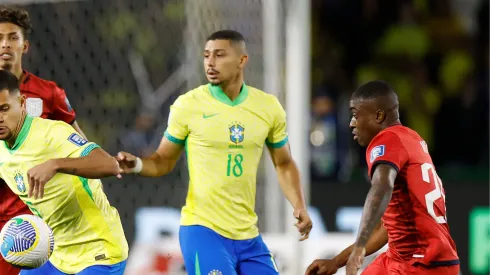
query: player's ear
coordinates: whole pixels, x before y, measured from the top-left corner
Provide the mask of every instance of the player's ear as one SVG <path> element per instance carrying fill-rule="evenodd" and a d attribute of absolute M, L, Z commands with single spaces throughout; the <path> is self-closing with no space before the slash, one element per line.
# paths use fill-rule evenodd
<path fill-rule="evenodd" d="M 241 55 L 240 59 L 239 68 L 243 69 L 246 65 L 248 62 L 248 55 L 244 54 L 242 55 Z"/>
<path fill-rule="evenodd" d="M 21 94 L 20 94 L 18 98 L 19 101 L 21 106 L 22 107 L 24 108 L 25 107 L 26 97 L 25 95 Z"/>
<path fill-rule="evenodd" d="M 385 111 L 379 109 L 378 111 L 377 109 L 376 116 L 376 121 L 379 125 L 380 124 L 386 119 L 386 115 Z"/>
<path fill-rule="evenodd" d="M 30 44 L 31 43 L 27 40 L 24 40 L 23 50 L 23 54 L 26 54 L 28 51 Z"/>

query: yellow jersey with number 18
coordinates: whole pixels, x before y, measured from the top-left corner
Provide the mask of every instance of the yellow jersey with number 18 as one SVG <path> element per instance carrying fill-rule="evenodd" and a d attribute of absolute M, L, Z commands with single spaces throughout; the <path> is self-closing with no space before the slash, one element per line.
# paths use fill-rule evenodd
<path fill-rule="evenodd" d="M 112 265 L 126 260 L 128 255 L 128 246 L 117 210 L 110 205 L 102 188 L 101 180 L 86 179 L 71 175 L 58 173 L 45 185 L 44 197 L 40 199 L 28 198 L 29 187 L 27 175 L 28 170 L 51 159 L 60 158 L 75 158 L 85 156 L 99 146 L 84 139 L 69 125 L 63 122 L 27 116 L 15 143 L 10 149 L 4 141 L 0 141 L 0 175 L 8 185 L 29 207 L 33 213 L 41 217 L 53 230 L 55 245 L 50 261 L 57 269 L 68 274 L 75 274 L 92 265 Z"/>
<path fill-rule="evenodd" d="M 167 129 L 164 134 L 166 138 L 175 143 L 185 145 L 190 177 L 189 189 L 185 205 L 182 210 L 181 225 L 200 225 L 210 228 L 224 237 L 236 240 L 252 239 L 258 236 L 257 219 L 255 212 L 256 179 L 258 167 L 263 151 L 264 144 L 278 149 L 287 143 L 286 114 L 276 97 L 244 84 L 238 97 L 233 102 L 226 96 L 219 86 L 208 84 L 199 87 L 180 96 L 171 107 Z"/>

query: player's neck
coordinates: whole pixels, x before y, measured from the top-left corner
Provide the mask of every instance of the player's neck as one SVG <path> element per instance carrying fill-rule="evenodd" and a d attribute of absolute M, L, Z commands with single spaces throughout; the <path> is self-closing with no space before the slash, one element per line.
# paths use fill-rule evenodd
<path fill-rule="evenodd" d="M 237 79 L 234 79 L 226 83 L 222 83 L 220 86 L 223 91 L 228 97 L 232 101 L 233 101 L 239 96 L 243 83 L 243 77 L 238 75 Z"/>
<path fill-rule="evenodd" d="M 23 76 L 23 70 L 21 65 L 20 64 L 18 65 L 14 65 L 12 68 L 11 72 L 21 81 Z"/>
<path fill-rule="evenodd" d="M 21 130 L 25 120 L 27 114 L 24 112 L 23 112 L 19 121 L 17 124 L 16 128 L 13 133 L 11 138 L 10 139 L 6 141 L 6 142 L 10 149 L 11 148 L 13 147 L 18 136 Z"/>

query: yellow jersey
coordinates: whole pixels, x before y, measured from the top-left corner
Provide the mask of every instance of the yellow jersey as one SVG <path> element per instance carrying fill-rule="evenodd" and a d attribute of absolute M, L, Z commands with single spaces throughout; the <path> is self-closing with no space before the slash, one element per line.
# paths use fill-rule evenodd
<path fill-rule="evenodd" d="M 168 127 L 164 134 L 167 139 L 175 143 L 185 145 L 190 179 L 186 203 L 182 210 L 181 225 L 202 225 L 229 239 L 242 240 L 258 237 L 257 216 L 255 212 L 256 180 L 258 166 L 262 155 L 264 144 L 278 149 L 287 143 L 286 114 L 276 97 L 254 88 L 243 84 L 239 95 L 233 102 L 228 98 L 219 86 L 208 84 L 199 87 L 180 96 L 171 107 L 169 116 Z"/>
<path fill-rule="evenodd" d="M 45 186 L 43 199 L 28 198 L 29 187 L 27 173 L 30 168 L 55 158 L 76 158 L 88 155 L 97 145 L 84 139 L 69 125 L 63 122 L 27 116 L 14 145 L 10 149 L 4 141 L 0 141 L 0 175 L 8 185 L 29 207 L 34 214 L 42 218 L 53 230 L 55 245 L 50 261 L 56 268 L 65 273 L 72 274 L 77 273 L 92 265 L 112 265 L 126 260 L 128 256 L 128 246 L 117 210 L 111 206 L 102 188 L 101 180 L 86 179 L 72 175 L 57 173 Z"/>

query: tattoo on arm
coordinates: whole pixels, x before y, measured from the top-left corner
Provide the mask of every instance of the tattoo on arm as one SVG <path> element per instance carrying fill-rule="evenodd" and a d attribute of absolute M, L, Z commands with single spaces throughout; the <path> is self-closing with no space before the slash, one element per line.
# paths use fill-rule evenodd
<path fill-rule="evenodd" d="M 391 198 L 392 193 L 392 189 L 390 187 L 383 184 L 376 184 L 371 187 L 366 200 L 363 212 L 359 234 L 356 244 L 358 246 L 364 247 L 377 224 L 378 224 L 383 214 L 386 209 Z"/>

